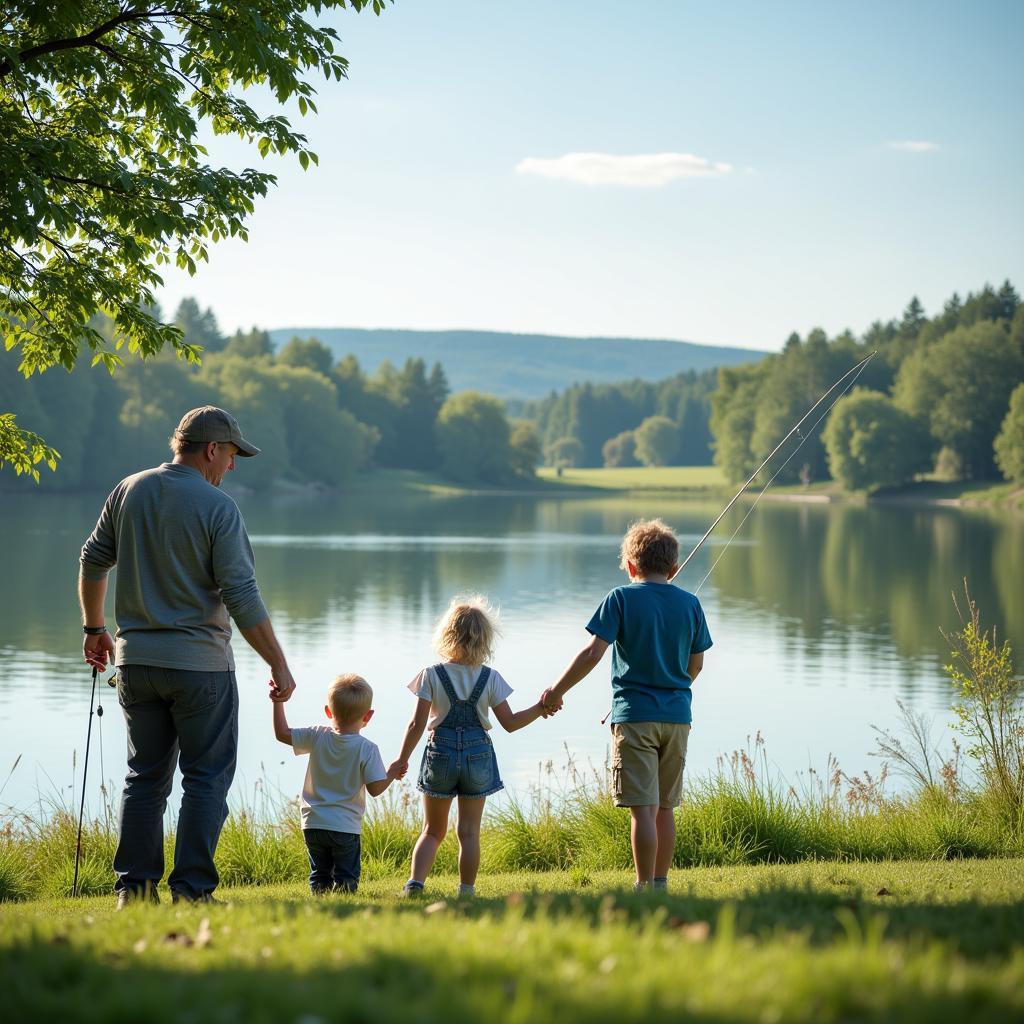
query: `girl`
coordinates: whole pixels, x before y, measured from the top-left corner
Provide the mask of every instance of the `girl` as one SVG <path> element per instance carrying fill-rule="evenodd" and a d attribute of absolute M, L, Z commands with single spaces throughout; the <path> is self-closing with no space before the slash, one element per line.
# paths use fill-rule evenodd
<path fill-rule="evenodd" d="M 400 755 L 390 768 L 399 777 L 407 771 L 409 759 L 425 730 L 430 731 L 416 787 L 423 793 L 424 827 L 413 852 L 411 875 L 401 894 L 405 896 L 420 894 L 447 831 L 451 800 L 458 798 L 457 832 L 459 841 L 460 896 L 472 896 L 480 859 L 480 826 L 486 797 L 503 789 L 491 740 L 489 708 L 505 731 L 514 732 L 551 713 L 540 702 L 525 710 L 513 714 L 506 699 L 513 690 L 499 674 L 484 663 L 491 657 L 496 632 L 490 609 L 483 598 L 454 599 L 435 629 L 433 644 L 443 663 L 423 669 L 408 686 L 417 699 L 414 714 L 408 725 Z"/>

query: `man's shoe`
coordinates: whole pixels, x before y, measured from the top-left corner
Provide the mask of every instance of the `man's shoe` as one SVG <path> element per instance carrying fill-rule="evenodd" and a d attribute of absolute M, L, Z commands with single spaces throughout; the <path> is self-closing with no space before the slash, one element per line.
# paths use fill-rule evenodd
<path fill-rule="evenodd" d="M 197 896 L 193 896 L 183 891 L 177 890 L 172 891 L 172 904 L 182 903 L 191 904 L 222 904 L 222 901 L 217 899 L 210 893 L 204 893 Z"/>
<path fill-rule="evenodd" d="M 405 884 L 399 894 L 403 898 L 415 898 L 422 897 L 424 893 L 424 884 L 413 880 L 408 880 Z"/>
<path fill-rule="evenodd" d="M 159 904 L 159 896 L 155 885 L 147 883 L 140 887 L 122 889 L 117 892 L 117 901 L 116 910 L 121 911 L 131 904 L 139 902 L 147 902 L 153 904 Z"/>

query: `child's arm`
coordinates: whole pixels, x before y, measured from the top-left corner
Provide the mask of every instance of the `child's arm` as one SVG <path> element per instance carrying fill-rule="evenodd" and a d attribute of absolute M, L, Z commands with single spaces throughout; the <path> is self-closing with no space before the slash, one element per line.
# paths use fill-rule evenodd
<path fill-rule="evenodd" d="M 548 709 L 560 707 L 566 692 L 588 675 L 598 664 L 610 644 L 594 634 L 588 644 L 581 649 L 559 679 L 555 686 L 544 692 L 541 699 L 543 705 Z"/>
<path fill-rule="evenodd" d="M 409 759 L 420 740 L 428 722 L 431 702 L 418 697 L 414 714 L 407 726 L 403 743 L 399 756 L 388 768 L 389 778 L 394 772 L 396 777 L 400 777 L 407 771 Z"/>
<path fill-rule="evenodd" d="M 292 746 L 292 731 L 287 722 L 284 703 L 280 702 L 273 702 L 273 720 L 275 736 L 282 743 Z"/>
<path fill-rule="evenodd" d="M 494 715 L 498 722 L 506 731 L 511 733 L 527 726 L 540 717 L 545 717 L 550 713 L 541 702 L 521 711 L 513 713 L 510 708 L 507 700 L 493 707 Z"/>
<path fill-rule="evenodd" d="M 373 782 L 367 782 L 365 785 L 366 790 L 371 796 L 376 797 L 380 795 L 386 790 L 393 780 L 391 773 L 384 779 Z"/>
<path fill-rule="evenodd" d="M 689 658 L 687 671 L 692 684 L 703 669 L 704 656 L 704 652 L 693 652 Z"/>

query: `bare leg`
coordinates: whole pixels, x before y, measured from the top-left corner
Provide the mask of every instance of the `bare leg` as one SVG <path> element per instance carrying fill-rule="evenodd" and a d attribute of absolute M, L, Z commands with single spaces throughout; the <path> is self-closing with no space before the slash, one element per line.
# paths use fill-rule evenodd
<path fill-rule="evenodd" d="M 654 877 L 666 877 L 672 865 L 674 855 L 676 834 L 674 809 L 661 807 L 657 811 L 656 821 L 657 843 L 657 854 L 655 862 Z"/>
<path fill-rule="evenodd" d="M 631 818 L 631 837 L 637 883 L 649 883 L 654 876 L 655 862 L 658 850 L 658 837 L 656 821 L 658 809 L 657 805 L 630 806 Z"/>
<path fill-rule="evenodd" d="M 438 798 L 424 795 L 424 822 L 423 829 L 414 849 L 412 858 L 411 877 L 416 881 L 423 883 L 434 864 L 439 846 L 447 833 L 449 812 L 453 798 Z"/>
<path fill-rule="evenodd" d="M 458 812 L 457 831 L 460 848 L 459 860 L 460 882 L 465 885 L 474 885 L 480 863 L 480 828 L 486 798 L 472 798 L 459 796 L 458 801 Z"/>

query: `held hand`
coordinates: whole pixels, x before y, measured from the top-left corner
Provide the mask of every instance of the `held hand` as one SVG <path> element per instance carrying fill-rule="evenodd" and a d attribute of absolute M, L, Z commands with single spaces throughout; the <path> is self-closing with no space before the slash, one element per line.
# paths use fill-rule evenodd
<path fill-rule="evenodd" d="M 286 667 L 273 673 L 270 682 L 270 695 L 272 701 L 280 703 L 289 700 L 294 691 L 296 684 L 289 669 Z"/>
<path fill-rule="evenodd" d="M 562 709 L 564 701 L 555 694 L 551 688 L 543 690 L 540 699 L 540 703 L 545 709 L 547 713 L 545 717 Z"/>
<path fill-rule="evenodd" d="M 387 774 L 388 778 L 395 780 L 403 778 L 407 772 L 409 766 L 408 761 L 395 760 L 387 769 Z"/>
<path fill-rule="evenodd" d="M 106 670 L 108 659 L 112 664 L 114 652 L 114 642 L 108 631 L 98 635 L 86 635 L 83 644 L 83 655 L 85 662 L 101 671 Z"/>

